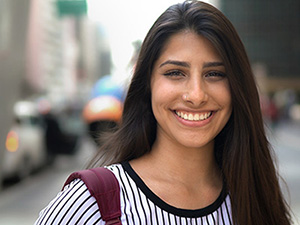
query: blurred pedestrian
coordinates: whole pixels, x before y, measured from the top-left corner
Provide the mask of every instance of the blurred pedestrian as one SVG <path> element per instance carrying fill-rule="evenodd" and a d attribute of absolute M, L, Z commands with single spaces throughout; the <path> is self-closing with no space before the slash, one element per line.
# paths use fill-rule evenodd
<path fill-rule="evenodd" d="M 125 100 L 121 123 L 118 130 L 107 137 L 90 166 L 95 167 L 105 165 L 114 173 L 120 184 L 121 206 L 121 224 L 230 224 L 249 225 L 260 224 L 285 225 L 290 224 L 290 215 L 278 183 L 277 173 L 273 164 L 269 145 L 265 134 L 257 89 L 248 59 L 242 43 L 232 25 L 219 10 L 208 4 L 198 1 L 188 1 L 172 6 L 165 11 L 154 24 L 143 42 L 131 83 Z M 94 198 L 89 193 L 83 181 L 76 179 L 68 186 L 42 211 L 36 224 L 67 224 L 104 224 Z"/>

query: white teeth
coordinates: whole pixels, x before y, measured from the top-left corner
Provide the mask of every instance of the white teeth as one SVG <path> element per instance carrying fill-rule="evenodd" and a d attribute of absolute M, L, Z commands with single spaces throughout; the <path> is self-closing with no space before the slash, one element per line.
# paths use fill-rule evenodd
<path fill-rule="evenodd" d="M 203 120 L 204 119 L 206 114 L 205 115 L 201 114 L 200 116 L 200 120 Z"/>
<path fill-rule="evenodd" d="M 178 116 L 186 120 L 193 121 L 201 121 L 207 119 L 211 116 L 212 113 L 211 112 L 207 113 L 201 114 L 198 113 L 194 114 L 189 113 L 189 114 L 181 112 L 179 112 L 175 111 Z"/>

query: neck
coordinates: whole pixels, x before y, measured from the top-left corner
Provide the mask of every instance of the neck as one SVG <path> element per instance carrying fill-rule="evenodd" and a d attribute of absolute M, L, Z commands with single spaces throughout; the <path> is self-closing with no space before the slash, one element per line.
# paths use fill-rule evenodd
<path fill-rule="evenodd" d="M 131 165 L 136 172 L 150 189 L 161 199 L 169 204 L 179 208 L 193 209 L 197 209 L 205 207 L 214 202 L 219 195 L 223 185 L 221 172 L 217 165 L 214 155 L 214 147 L 212 143 L 202 148 L 185 148 L 169 144 L 170 145 L 161 144 L 156 141 L 152 147 L 152 150 L 147 154 L 130 162 Z"/>
<path fill-rule="evenodd" d="M 181 148 L 177 146 L 166 146 L 157 142 L 155 142 L 150 153 L 132 162 L 133 167 L 136 167 L 137 172 L 143 168 L 151 172 L 152 175 L 157 179 L 161 179 L 167 182 L 175 183 L 181 183 L 191 187 L 192 186 L 198 187 L 201 186 L 218 186 L 222 185 L 221 174 L 214 157 L 214 147 L 212 143 L 202 148 Z M 140 161 L 140 168 L 138 165 Z"/>

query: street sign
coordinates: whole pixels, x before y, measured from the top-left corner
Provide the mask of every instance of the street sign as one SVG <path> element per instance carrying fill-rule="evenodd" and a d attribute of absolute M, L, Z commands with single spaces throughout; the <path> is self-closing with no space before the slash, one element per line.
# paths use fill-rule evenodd
<path fill-rule="evenodd" d="M 87 4 L 86 0 L 56 0 L 56 4 L 58 11 L 59 15 L 62 16 L 69 15 L 73 16 L 77 16 L 86 15 L 87 13 Z"/>

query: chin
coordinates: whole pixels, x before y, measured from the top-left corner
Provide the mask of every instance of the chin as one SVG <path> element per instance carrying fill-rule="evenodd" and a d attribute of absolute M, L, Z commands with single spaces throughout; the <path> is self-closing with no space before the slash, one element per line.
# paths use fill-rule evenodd
<path fill-rule="evenodd" d="M 184 142 L 180 142 L 182 143 L 180 144 L 186 148 L 195 149 L 208 148 L 212 148 L 213 150 L 213 142 L 204 142 L 204 143 L 202 142 L 198 143 L 200 142 L 196 142 L 185 140 Z"/>

